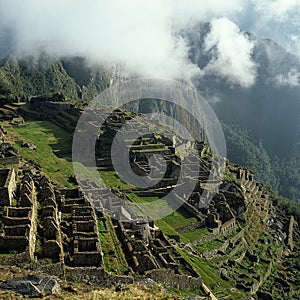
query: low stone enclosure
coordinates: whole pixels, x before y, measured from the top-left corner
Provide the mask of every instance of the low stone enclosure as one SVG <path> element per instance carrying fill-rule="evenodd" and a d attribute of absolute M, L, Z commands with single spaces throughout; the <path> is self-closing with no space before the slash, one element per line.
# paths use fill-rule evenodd
<path fill-rule="evenodd" d="M 2 207 L 2 212 L 0 244 L 0 250 L 2 253 L 21 252 L 26 251 L 30 259 L 34 259 L 35 244 L 36 238 L 36 227 L 37 205 L 33 182 L 29 177 L 24 176 L 19 188 L 20 192 L 20 196 L 19 199 L 15 199 L 14 193 L 16 190 L 16 171 L 13 169 L 0 170 L 1 178 L 5 183 L 3 188 L 5 192 L 6 198 L 5 203 Z M 17 206 L 14 205 L 13 200 L 17 200 Z"/>
<path fill-rule="evenodd" d="M 2 138 L 2 142 L 3 141 L 0 145 L 0 164 L 3 165 L 7 165 L 18 164 L 19 162 L 19 154 L 18 152 L 10 143 L 4 142 L 4 138 Z"/>
<path fill-rule="evenodd" d="M 1 170 L 0 171 L 0 205 L 4 206 L 7 205 L 11 205 L 14 197 L 14 194 L 16 190 L 16 171 L 13 169 L 3 169 Z"/>

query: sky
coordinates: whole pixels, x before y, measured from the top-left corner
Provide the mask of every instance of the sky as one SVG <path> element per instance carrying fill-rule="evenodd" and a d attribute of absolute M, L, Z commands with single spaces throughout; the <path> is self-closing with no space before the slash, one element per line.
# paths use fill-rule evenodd
<path fill-rule="evenodd" d="M 300 56 L 300 0 L 184 0 L 38 0 L 0 0 L 0 32 L 6 30 L 13 34 L 14 50 L 20 55 L 37 52 L 41 47 L 58 56 L 75 55 L 85 56 L 91 63 L 124 64 L 129 71 L 148 76 L 159 76 L 167 78 L 188 78 L 210 74 L 215 74 L 224 78 L 229 82 L 247 88 L 254 84 L 256 76 L 256 66 L 251 57 L 255 45 L 243 32 L 249 31 L 263 38 L 271 38 L 291 52 Z M 188 61 L 188 45 L 184 39 L 178 35 L 179 31 L 205 21 L 211 22 L 211 29 L 205 40 L 205 50 L 213 52 L 212 59 L 206 67 L 202 69 Z M 297 70 L 291 70 L 290 73 L 277 80 L 284 85 L 287 79 L 294 84 L 299 84 L 299 75 Z"/>

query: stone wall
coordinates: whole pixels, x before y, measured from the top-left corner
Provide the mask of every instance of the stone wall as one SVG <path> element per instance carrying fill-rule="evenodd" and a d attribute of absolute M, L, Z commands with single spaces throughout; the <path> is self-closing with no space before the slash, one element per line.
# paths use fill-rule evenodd
<path fill-rule="evenodd" d="M 60 224 L 58 207 L 55 190 L 49 180 L 45 177 L 41 177 L 37 184 L 39 185 L 38 202 L 39 200 L 40 206 L 38 213 L 40 221 L 40 240 L 41 246 L 43 250 L 39 255 L 45 258 L 52 258 L 52 262 L 57 262 L 63 260 L 63 256 L 62 241 Z"/>
<path fill-rule="evenodd" d="M 288 231 L 288 237 L 287 244 L 292 251 L 294 249 L 294 245 L 293 236 L 294 230 L 295 220 L 293 216 L 291 216 L 290 219 Z"/>
<path fill-rule="evenodd" d="M 0 158 L 0 164 L 3 165 L 15 164 L 19 164 L 19 160 L 18 156 L 12 156 L 10 157 L 6 157 Z"/>
<path fill-rule="evenodd" d="M 116 286 L 122 284 L 130 284 L 134 282 L 134 278 L 129 276 L 120 276 L 112 275 L 106 272 L 103 268 L 91 267 L 86 267 L 84 268 L 80 267 L 72 268 L 66 267 L 66 280 L 71 281 L 88 283 L 104 288 L 111 288 L 112 286 Z"/>
<path fill-rule="evenodd" d="M 202 286 L 202 278 L 200 277 L 197 278 L 190 276 L 179 274 L 175 274 L 173 270 L 167 269 L 160 269 L 156 270 L 153 270 L 146 273 L 146 275 L 155 281 L 160 283 L 166 286 L 180 289 L 193 290 Z"/>
<path fill-rule="evenodd" d="M 16 173 L 15 169 L 4 169 L 0 170 L 0 183 L 1 181 L 0 188 L 0 205 L 4 206 L 8 204 L 8 206 L 12 204 L 12 202 L 16 188 Z"/>

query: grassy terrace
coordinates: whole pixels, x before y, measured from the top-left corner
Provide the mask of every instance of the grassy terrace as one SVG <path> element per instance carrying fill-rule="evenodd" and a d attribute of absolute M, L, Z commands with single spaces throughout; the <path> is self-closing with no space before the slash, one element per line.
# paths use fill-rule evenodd
<path fill-rule="evenodd" d="M 208 234 L 210 234 L 207 227 L 202 227 L 204 228 L 201 228 L 193 230 L 189 230 L 181 232 L 180 231 L 180 235 L 187 240 L 191 242 L 193 242 L 199 240 L 203 238 Z"/>
<path fill-rule="evenodd" d="M 26 126 L 18 127 L 5 126 L 9 136 L 12 140 L 11 141 L 16 149 L 18 149 L 22 157 L 26 160 L 41 168 L 41 170 L 53 180 L 62 186 L 68 187 L 72 187 L 72 184 L 68 182 L 68 177 L 73 174 L 73 168 L 71 160 L 72 135 L 56 125 L 47 121 L 27 121 L 25 125 Z M 35 151 L 21 146 L 23 142 L 31 143 L 37 146 Z"/>
<path fill-rule="evenodd" d="M 182 249 L 177 246 L 177 250 L 193 267 L 201 276 L 206 285 L 211 289 L 215 296 L 220 297 L 226 297 L 231 296 L 235 299 L 244 299 L 244 293 L 236 290 L 231 290 L 232 286 L 232 283 L 224 280 L 219 277 L 215 272 L 217 268 L 217 263 L 212 260 L 208 260 L 194 255 L 186 249 Z"/>
<path fill-rule="evenodd" d="M 175 230 L 187 226 L 196 221 L 196 219 L 183 208 L 179 208 L 171 214 L 163 218 L 156 221 L 156 225 L 159 226 L 166 235 L 175 236 L 179 236 L 181 240 L 187 242 L 191 242 L 202 238 L 209 231 L 205 228 L 197 229 L 191 231 L 189 230 L 180 232 L 180 233 Z M 125 183 L 118 177 L 114 171 L 107 171 L 103 170 L 100 170 L 100 174 L 106 186 L 115 188 L 122 189 L 133 202 L 140 203 L 147 203 L 152 202 L 154 207 L 162 210 L 165 207 L 155 207 L 160 204 L 156 202 L 159 198 L 157 197 L 141 197 L 131 192 L 132 186 Z"/>
<path fill-rule="evenodd" d="M 103 181 L 107 187 L 119 189 L 127 191 L 132 189 L 133 187 L 133 186 L 123 182 L 117 175 L 115 171 L 109 171 L 104 169 L 106 168 L 99 168 L 99 172 L 101 177 Z"/>
<path fill-rule="evenodd" d="M 103 256 L 105 268 L 107 271 L 116 274 L 124 274 L 129 272 L 129 268 L 123 253 L 121 249 L 121 245 L 119 241 L 113 228 L 112 222 L 107 217 L 105 221 L 106 226 L 101 220 L 98 220 L 98 229 L 101 246 L 104 256 Z"/>
<path fill-rule="evenodd" d="M 200 244 L 195 247 L 198 251 L 200 253 L 202 253 L 206 251 L 210 251 L 216 248 L 217 248 L 223 244 L 221 241 L 216 240 L 212 240 L 203 244 Z"/>

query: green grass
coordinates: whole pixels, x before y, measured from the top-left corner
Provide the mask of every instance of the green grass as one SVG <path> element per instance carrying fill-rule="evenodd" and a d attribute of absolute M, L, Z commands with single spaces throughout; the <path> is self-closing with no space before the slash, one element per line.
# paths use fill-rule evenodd
<path fill-rule="evenodd" d="M 7 129 L 11 132 L 11 136 L 15 136 L 15 142 L 25 142 L 32 143 L 37 146 L 36 150 L 31 150 L 17 143 L 14 145 L 19 151 L 22 157 L 26 160 L 40 167 L 43 172 L 59 185 L 67 187 L 72 187 L 72 184 L 68 182 L 68 177 L 73 175 L 73 167 L 70 161 L 70 155 L 67 154 L 65 158 L 59 157 L 54 153 L 59 151 L 57 150 L 62 150 L 67 152 L 71 151 L 72 143 L 72 135 L 59 127 L 47 121 L 27 121 L 25 126 L 21 127 L 11 128 Z"/>
<path fill-rule="evenodd" d="M 107 217 L 105 222 L 107 227 L 106 231 L 104 224 L 101 220 L 98 220 L 98 225 L 99 237 L 103 253 L 103 257 L 105 269 L 109 272 L 120 275 L 128 272 L 129 268 L 123 252 L 121 248 L 121 245 L 118 239 L 114 230 L 113 225 L 110 219 Z"/>
<path fill-rule="evenodd" d="M 201 258 L 190 253 L 186 249 L 181 249 L 177 247 L 178 252 L 188 261 L 199 274 L 202 278 L 204 282 L 212 291 L 217 297 L 219 292 L 221 294 L 226 294 L 226 296 L 233 296 L 234 299 L 241 299 L 245 296 L 241 291 L 231 292 L 230 289 L 234 287 L 234 282 L 228 282 L 220 278 L 215 272 L 217 266 L 211 261 Z"/>
<path fill-rule="evenodd" d="M 139 203 L 144 203 L 153 202 L 159 200 L 159 197 L 141 197 L 131 192 L 130 193 L 126 193 L 127 196 L 133 201 Z"/>
<path fill-rule="evenodd" d="M 166 235 L 179 235 L 176 230 L 178 228 L 189 225 L 196 220 L 193 216 L 189 214 L 186 210 L 181 207 L 180 208 L 163 218 L 156 221 L 157 226 L 159 226 Z M 127 195 L 133 202 L 138 203 L 147 203 L 151 202 L 151 209 L 150 213 L 152 217 L 155 217 L 155 211 L 158 212 L 156 217 L 159 217 L 159 213 L 164 212 L 162 211 L 168 212 L 170 209 L 169 205 L 165 202 L 161 203 L 162 202 L 156 202 L 161 198 L 157 197 L 140 197 L 133 193 L 127 193 Z M 185 240 L 184 236 L 182 240 Z"/>
<path fill-rule="evenodd" d="M 180 236 L 176 231 L 175 229 L 171 227 L 168 223 L 163 220 L 165 219 L 158 219 L 160 220 L 156 220 L 155 223 L 163 232 L 165 235 L 174 236 Z"/>
<path fill-rule="evenodd" d="M 110 171 L 103 169 L 99 169 L 99 172 L 102 179 L 106 186 L 110 188 L 113 188 L 125 190 L 132 189 L 133 187 L 133 186 L 123 182 L 117 175 L 115 171 Z"/>
<path fill-rule="evenodd" d="M 105 188 L 105 184 L 101 177 L 100 176 L 98 169 L 95 167 L 89 167 L 85 166 L 78 162 L 73 162 L 74 172 L 76 172 L 76 174 L 79 174 L 81 179 L 88 179 L 90 180 L 99 186 Z"/>
<path fill-rule="evenodd" d="M 107 231 L 99 231 L 99 237 L 103 254 L 104 265 L 106 270 L 107 271 L 113 273 L 118 273 L 118 266 L 116 258 L 114 256 L 114 252 L 113 241 L 112 241 L 110 233 Z"/>
<path fill-rule="evenodd" d="M 135 203 L 147 203 L 151 202 L 153 206 L 152 205 L 152 210 L 150 213 L 152 217 L 156 217 L 154 216 L 155 210 L 160 212 L 165 209 L 168 212 L 167 202 L 163 207 L 161 203 L 155 201 L 159 200 L 159 197 L 141 197 L 131 192 L 132 186 L 125 183 L 120 179 L 114 171 L 107 171 L 103 169 L 100 169 L 100 175 L 106 186 L 111 188 L 113 187 L 125 191 L 127 196 Z M 182 241 L 190 242 L 190 238 L 188 238 L 183 235 L 182 236 L 175 230 L 188 225 L 197 220 L 191 215 L 183 208 L 179 208 L 179 209 L 173 212 L 169 215 L 161 219 L 157 220 L 155 223 L 158 225 L 165 235 L 171 235 L 180 236 Z"/>
<path fill-rule="evenodd" d="M 211 265 L 210 264 L 208 260 L 193 255 L 186 250 L 184 249 L 177 248 L 177 250 L 195 269 L 203 278 L 205 283 L 206 284 L 211 288 L 217 284 L 218 283 L 222 284 L 225 287 L 229 287 L 229 284 L 224 281 L 219 277 L 215 274 L 215 267 Z"/>
<path fill-rule="evenodd" d="M 210 234 L 208 229 L 207 227 L 203 227 L 198 229 L 186 231 L 180 232 L 180 235 L 191 242 L 193 242 L 202 238 L 209 234 Z"/>
<path fill-rule="evenodd" d="M 129 271 L 129 267 L 126 260 L 124 253 L 122 249 L 121 243 L 118 238 L 114 229 L 114 227 L 111 219 L 110 218 L 106 218 L 107 220 L 107 227 L 109 231 L 114 245 L 114 249 L 116 253 L 116 257 L 118 266 L 119 273 L 123 274 L 128 272 Z"/>
<path fill-rule="evenodd" d="M 237 235 L 238 232 L 235 230 L 233 231 L 229 234 L 227 235 L 227 239 L 230 239 Z"/>
<path fill-rule="evenodd" d="M 162 219 L 166 222 L 172 227 L 175 229 L 183 227 L 188 225 L 197 220 L 191 215 L 184 209 L 181 207 L 175 211 L 171 214 Z"/>
<path fill-rule="evenodd" d="M 221 246 L 223 243 L 220 241 L 216 240 L 212 240 L 205 243 L 201 244 L 200 244 L 194 247 L 198 250 L 198 252 L 202 253 L 208 251 L 210 251 Z"/>

